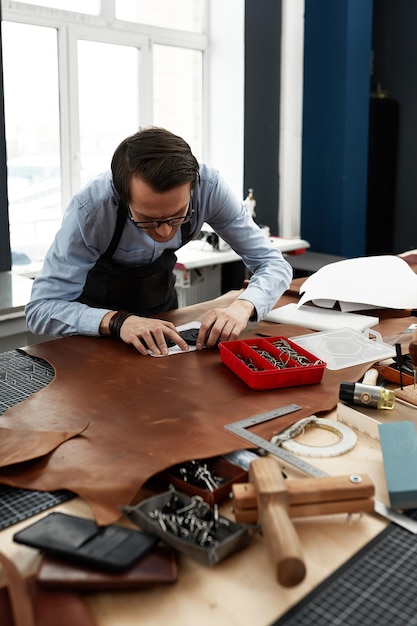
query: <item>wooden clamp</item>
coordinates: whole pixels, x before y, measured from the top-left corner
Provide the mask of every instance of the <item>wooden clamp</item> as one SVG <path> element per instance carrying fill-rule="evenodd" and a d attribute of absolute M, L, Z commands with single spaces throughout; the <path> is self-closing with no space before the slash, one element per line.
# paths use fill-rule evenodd
<path fill-rule="evenodd" d="M 374 511 L 374 485 L 367 474 L 361 474 L 361 482 L 353 482 L 350 476 L 341 476 L 293 479 L 285 481 L 288 492 L 289 502 L 289 514 L 291 518 L 330 514 L 345 513 L 370 512 Z M 251 483 L 235 483 L 232 488 L 234 514 L 238 523 L 257 523 L 258 518 L 257 497 L 255 485 Z"/>
<path fill-rule="evenodd" d="M 259 521 L 277 567 L 277 579 L 283 586 L 293 586 L 301 582 L 305 575 L 305 568 L 297 535 L 290 518 L 342 513 L 370 512 L 374 510 L 374 486 L 368 475 L 358 475 L 327 477 L 310 477 L 298 479 L 284 480 L 279 464 L 271 456 L 253 460 L 248 471 L 251 483 L 237 483 L 232 486 L 233 506 L 236 521 L 243 523 L 255 523 Z"/>
<path fill-rule="evenodd" d="M 288 510 L 289 506 L 287 489 L 278 463 L 273 458 L 262 458 L 250 462 L 249 474 L 255 485 L 257 496 L 257 503 L 263 535 L 268 543 L 269 551 L 276 565 L 277 580 L 284 586 L 291 587 L 300 583 L 304 578 L 306 570 L 297 534 L 289 516 Z"/>

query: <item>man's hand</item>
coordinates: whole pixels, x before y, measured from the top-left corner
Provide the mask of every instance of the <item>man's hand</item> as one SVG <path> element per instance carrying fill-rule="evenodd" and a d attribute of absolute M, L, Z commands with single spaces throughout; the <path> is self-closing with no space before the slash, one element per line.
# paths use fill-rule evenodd
<path fill-rule="evenodd" d="M 156 356 L 168 354 L 168 348 L 166 342 L 166 337 L 174 342 L 182 351 L 188 351 L 189 347 L 176 330 L 174 324 L 170 322 L 157 319 L 141 317 L 131 314 L 123 323 L 120 332 L 120 337 L 125 343 L 133 345 L 141 354 L 148 355 L 148 349 Z M 100 332 L 104 335 L 109 334 L 108 327 L 108 323 L 114 312 L 109 312 L 103 319 L 100 326 Z"/>
<path fill-rule="evenodd" d="M 200 329 L 196 346 L 198 350 L 202 350 L 204 346 L 213 347 L 221 341 L 232 340 L 237 339 L 241 332 L 245 329 L 250 318 L 254 312 L 254 307 L 248 300 L 238 299 L 226 308 L 215 308 L 209 311 L 204 320 Z"/>

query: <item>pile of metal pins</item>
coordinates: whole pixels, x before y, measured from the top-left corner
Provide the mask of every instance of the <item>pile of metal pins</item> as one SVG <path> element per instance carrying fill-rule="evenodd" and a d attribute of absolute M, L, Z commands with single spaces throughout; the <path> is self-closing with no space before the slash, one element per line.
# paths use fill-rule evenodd
<path fill-rule="evenodd" d="M 177 495 L 173 494 L 170 500 L 161 510 L 157 508 L 148 513 L 149 517 L 157 521 L 164 531 L 203 547 L 213 547 L 217 545 L 229 535 L 229 530 L 230 522 L 226 519 L 218 515 L 218 508 L 215 504 L 213 509 L 204 501 L 198 496 L 193 496 L 189 504 L 184 503 Z"/>

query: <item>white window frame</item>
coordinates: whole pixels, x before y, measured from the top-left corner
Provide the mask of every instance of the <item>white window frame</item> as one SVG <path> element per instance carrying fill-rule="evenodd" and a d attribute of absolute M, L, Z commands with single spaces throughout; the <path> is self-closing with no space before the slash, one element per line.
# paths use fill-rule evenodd
<path fill-rule="evenodd" d="M 208 132 L 209 114 L 207 105 L 209 98 L 208 37 L 207 33 L 194 33 L 116 20 L 115 15 L 114 0 L 101 0 L 101 16 L 90 15 L 30 5 L 10 0 L 2 0 L 2 20 L 56 28 L 58 35 L 59 90 L 60 107 L 62 212 L 72 196 L 80 188 L 80 142 L 78 104 L 77 42 L 82 39 L 92 41 L 138 47 L 141 52 L 141 70 L 139 99 L 141 115 L 141 125 L 145 126 L 153 124 L 152 51 L 154 44 L 176 46 L 203 51 L 203 160 L 207 160 L 209 145 Z M 122 89 L 121 84 L 114 87 Z"/>

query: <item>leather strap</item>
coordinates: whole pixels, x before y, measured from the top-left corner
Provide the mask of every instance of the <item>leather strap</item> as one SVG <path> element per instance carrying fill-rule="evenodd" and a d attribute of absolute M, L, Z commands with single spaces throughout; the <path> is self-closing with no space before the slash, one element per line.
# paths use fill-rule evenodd
<path fill-rule="evenodd" d="M 96 622 L 84 601 L 82 597 L 75 593 L 66 591 L 46 591 L 37 587 L 35 578 L 25 579 L 10 559 L 0 552 L 0 563 L 3 573 L 3 577 L 6 584 L 5 588 L 0 589 L 0 626 L 58 626 L 97 626 Z"/>
<path fill-rule="evenodd" d="M 0 563 L 2 567 L 4 577 L 8 591 L 10 603 L 12 622 L 13 626 L 36 626 L 33 607 L 27 583 L 22 576 L 11 560 L 8 559 L 5 555 L 0 552 Z"/>

